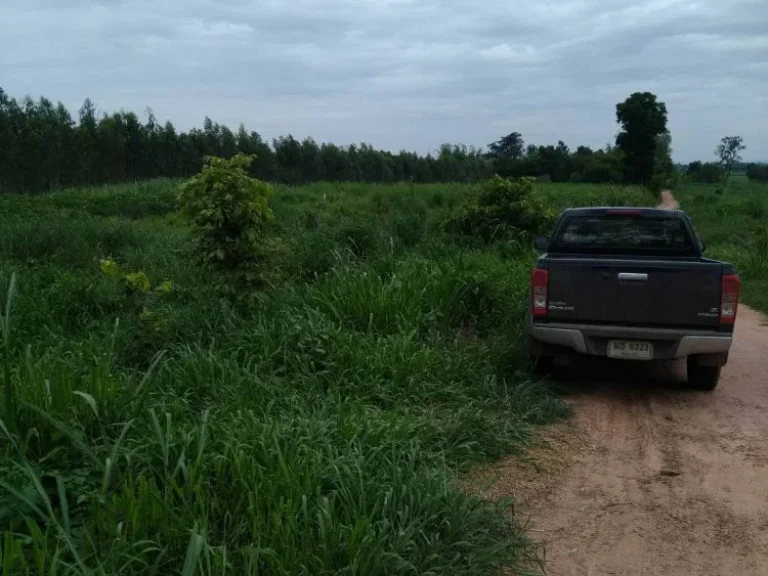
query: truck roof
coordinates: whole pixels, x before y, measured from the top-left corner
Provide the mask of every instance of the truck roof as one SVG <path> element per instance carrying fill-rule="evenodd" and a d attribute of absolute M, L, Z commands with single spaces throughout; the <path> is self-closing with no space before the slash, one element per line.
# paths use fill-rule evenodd
<path fill-rule="evenodd" d="M 603 207 L 584 207 L 568 208 L 562 212 L 562 216 L 606 216 L 604 215 L 619 216 L 623 215 L 632 216 L 660 218 L 679 218 L 685 215 L 683 211 L 676 209 L 654 208 L 618 206 L 605 206 Z"/>

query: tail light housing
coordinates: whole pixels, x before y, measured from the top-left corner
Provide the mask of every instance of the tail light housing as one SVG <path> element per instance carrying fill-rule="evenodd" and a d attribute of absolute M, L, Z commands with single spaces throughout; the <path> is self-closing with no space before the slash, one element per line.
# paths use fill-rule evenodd
<path fill-rule="evenodd" d="M 733 274 L 731 275 L 722 275 L 722 281 L 720 319 L 720 324 L 731 324 L 735 323 L 737 311 L 740 289 L 740 281 L 737 275 Z"/>
<path fill-rule="evenodd" d="M 546 316 L 548 307 L 548 286 L 549 272 L 545 269 L 536 268 L 532 271 L 531 278 L 531 307 L 532 315 L 538 317 Z"/>

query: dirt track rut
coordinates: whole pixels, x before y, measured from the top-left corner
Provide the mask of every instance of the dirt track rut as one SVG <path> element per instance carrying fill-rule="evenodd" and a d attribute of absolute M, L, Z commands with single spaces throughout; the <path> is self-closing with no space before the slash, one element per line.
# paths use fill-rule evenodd
<path fill-rule="evenodd" d="M 684 362 L 662 364 L 610 362 L 604 359 L 580 360 L 555 374 L 565 385 L 574 415 L 565 423 L 548 431 L 534 454 L 538 459 L 537 470 L 512 459 L 485 471 L 480 479 L 487 497 L 515 496 L 518 517 L 528 518 L 532 536 L 544 546 L 547 573 L 556 576 L 718 575 L 768 576 L 768 326 L 763 315 L 740 305 L 733 348 L 719 386 L 712 394 L 686 389 Z"/>

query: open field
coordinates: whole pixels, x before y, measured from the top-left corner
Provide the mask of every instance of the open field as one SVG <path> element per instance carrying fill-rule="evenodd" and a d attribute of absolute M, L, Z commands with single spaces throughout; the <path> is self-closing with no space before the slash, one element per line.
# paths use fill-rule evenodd
<path fill-rule="evenodd" d="M 564 403 L 525 374 L 521 336 L 532 250 L 516 240 L 476 248 L 443 232 L 441 223 L 469 194 L 466 186 L 317 185 L 306 188 L 280 188 L 273 202 L 276 219 L 269 235 L 280 240 L 274 285 L 254 311 L 238 311 L 217 295 L 209 274 L 196 266 L 190 232 L 175 213 L 175 181 L 156 182 L 91 190 L 71 190 L 40 197 L 1 197 L 2 294 L 7 294 L 12 271 L 17 278 L 2 358 L 16 398 L 4 404 L 0 485 L 3 573 L 167 573 L 171 572 L 279 574 L 481 573 L 528 564 L 536 551 L 502 509 L 460 492 L 452 483 L 456 473 L 478 460 L 526 451 L 532 426 L 564 416 Z M 554 211 L 572 202 L 571 193 L 589 203 L 646 201 L 643 190 L 573 188 L 572 193 L 551 185 L 535 191 Z M 145 271 L 153 289 L 134 291 L 99 270 L 103 258 L 110 258 L 127 272 Z"/>
<path fill-rule="evenodd" d="M 534 426 L 556 421 L 568 412 L 564 402 L 526 372 L 522 335 L 529 271 L 535 256 L 526 237 L 480 245 L 445 233 L 442 224 L 472 193 L 466 185 L 403 185 L 327 184 L 280 188 L 272 203 L 276 218 L 268 233 L 278 245 L 272 285 L 253 311 L 236 310 L 216 293 L 213 278 L 196 264 L 190 230 L 176 213 L 176 181 L 160 181 L 31 197 L 0 196 L 0 295 L 6 304 L 12 272 L 17 280 L 1 341 L 4 390 L 14 392 L 0 403 L 0 571 L 4 574 L 167 574 L 476 574 L 536 570 L 539 553 L 504 502 L 490 503 L 458 489 L 455 478 L 475 463 L 509 454 L 526 455 Z M 675 191 L 715 256 L 730 258 L 744 271 L 747 298 L 757 307 L 768 307 L 758 287 L 768 285 L 768 273 L 759 253 L 767 197 L 764 187 L 735 183 L 721 196 L 704 186 Z M 552 183 L 535 187 L 534 199 L 553 214 L 570 205 L 656 204 L 644 189 Z M 153 287 L 147 292 L 132 290 L 99 269 L 106 257 L 128 272 L 145 272 Z M 727 211 L 744 224 L 731 231 L 723 216 Z"/>

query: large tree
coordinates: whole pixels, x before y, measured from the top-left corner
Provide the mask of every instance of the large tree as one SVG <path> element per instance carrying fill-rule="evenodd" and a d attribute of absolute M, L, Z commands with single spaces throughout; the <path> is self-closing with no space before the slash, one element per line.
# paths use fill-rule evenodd
<path fill-rule="evenodd" d="M 517 132 L 513 132 L 489 145 L 490 154 L 497 158 L 509 158 L 518 159 L 523 156 L 524 146 L 524 141 L 522 135 Z"/>
<path fill-rule="evenodd" d="M 733 169 L 734 165 L 742 160 L 740 152 L 747 148 L 743 143 L 743 139 L 739 136 L 726 136 L 721 139 L 721 143 L 717 147 L 715 152 L 724 170 L 723 184 L 725 185 Z"/>
<path fill-rule="evenodd" d="M 657 144 L 657 137 L 667 132 L 667 111 L 664 103 L 657 101 L 657 97 L 649 92 L 637 92 L 616 106 L 617 121 L 622 125 L 622 131 L 617 135 L 616 143 L 624 155 L 624 176 L 627 181 L 635 183 L 648 184 L 654 173 L 655 155 Z"/>
<path fill-rule="evenodd" d="M 655 173 L 666 175 L 672 174 L 675 168 L 672 158 L 671 137 L 670 132 L 665 132 L 656 137 L 656 147 L 654 161 L 654 167 Z"/>

